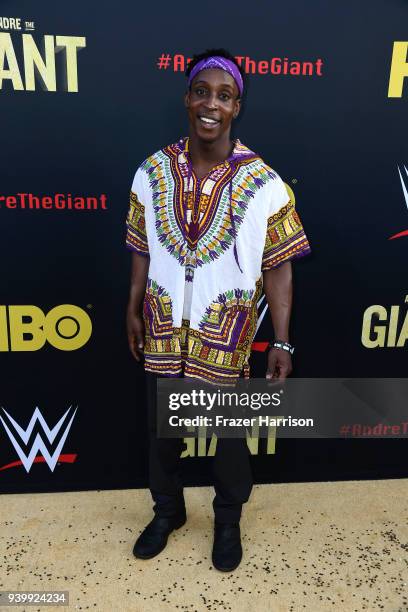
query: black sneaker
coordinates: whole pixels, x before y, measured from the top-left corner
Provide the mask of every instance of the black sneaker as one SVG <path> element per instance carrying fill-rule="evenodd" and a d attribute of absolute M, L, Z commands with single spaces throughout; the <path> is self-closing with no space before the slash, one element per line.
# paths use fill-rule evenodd
<path fill-rule="evenodd" d="M 134 556 L 140 559 L 150 559 L 157 555 L 166 547 L 169 534 L 175 529 L 179 529 L 186 521 L 186 514 L 182 515 L 177 515 L 170 517 L 157 517 L 156 515 L 139 536 L 134 546 L 133 551 Z"/>
<path fill-rule="evenodd" d="M 242 556 L 242 549 L 240 535 L 240 528 L 239 523 L 233 523 L 221 524 L 215 523 L 214 528 L 214 541 L 212 555 L 212 560 L 214 567 L 220 571 L 226 572 L 235 570 L 241 562 Z"/>

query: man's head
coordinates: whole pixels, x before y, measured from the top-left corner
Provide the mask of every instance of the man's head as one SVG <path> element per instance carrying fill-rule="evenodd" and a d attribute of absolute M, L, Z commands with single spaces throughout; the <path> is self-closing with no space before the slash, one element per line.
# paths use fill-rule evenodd
<path fill-rule="evenodd" d="M 185 104 L 188 110 L 190 125 L 199 138 L 208 142 L 213 142 L 230 133 L 232 120 L 238 116 L 240 110 L 243 87 L 243 72 L 233 56 L 223 49 L 210 49 L 204 53 L 194 56 L 187 67 L 186 74 L 188 81 L 188 90 L 185 95 Z"/>

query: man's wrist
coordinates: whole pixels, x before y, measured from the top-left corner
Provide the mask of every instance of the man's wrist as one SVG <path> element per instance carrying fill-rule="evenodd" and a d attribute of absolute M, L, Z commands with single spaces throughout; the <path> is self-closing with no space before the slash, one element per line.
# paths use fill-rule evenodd
<path fill-rule="evenodd" d="M 131 301 L 130 300 L 128 304 L 127 311 L 128 315 L 133 316 L 142 316 L 143 314 L 142 305 Z"/>
<path fill-rule="evenodd" d="M 276 341 L 270 342 L 269 341 L 268 347 L 270 348 L 274 348 L 286 351 L 293 355 L 295 349 L 296 348 L 287 341 L 279 339 L 274 340 Z"/>

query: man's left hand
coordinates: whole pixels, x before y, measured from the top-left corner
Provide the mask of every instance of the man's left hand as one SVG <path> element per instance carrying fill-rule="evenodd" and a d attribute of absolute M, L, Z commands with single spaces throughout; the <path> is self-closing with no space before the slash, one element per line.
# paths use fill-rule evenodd
<path fill-rule="evenodd" d="M 268 355 L 268 368 L 266 374 L 266 379 L 285 380 L 288 375 L 292 372 L 292 361 L 291 356 L 289 352 L 281 349 L 275 348 L 270 348 Z"/>

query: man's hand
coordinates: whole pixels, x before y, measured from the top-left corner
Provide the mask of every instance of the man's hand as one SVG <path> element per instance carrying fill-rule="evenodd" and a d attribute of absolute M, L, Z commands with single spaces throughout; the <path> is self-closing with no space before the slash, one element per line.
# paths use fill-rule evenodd
<path fill-rule="evenodd" d="M 281 381 L 285 380 L 288 375 L 292 372 L 292 363 L 291 356 L 289 352 L 281 349 L 275 348 L 271 348 L 268 354 L 268 367 L 266 375 L 267 379 L 276 379 Z"/>
<path fill-rule="evenodd" d="M 140 362 L 143 355 L 145 331 L 143 317 L 140 315 L 136 314 L 129 309 L 128 308 L 127 315 L 127 328 L 129 348 L 134 358 L 139 362 Z"/>

